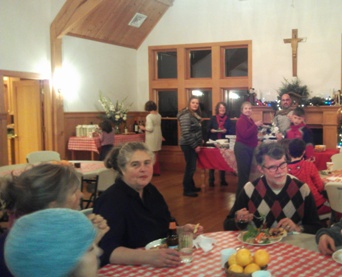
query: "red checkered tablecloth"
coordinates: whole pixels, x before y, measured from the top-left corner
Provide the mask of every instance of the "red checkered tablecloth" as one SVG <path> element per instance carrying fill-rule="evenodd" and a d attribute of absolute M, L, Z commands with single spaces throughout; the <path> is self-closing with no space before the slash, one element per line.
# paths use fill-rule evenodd
<path fill-rule="evenodd" d="M 145 265 L 140 266 L 120 265 L 108 265 L 102 268 L 98 272 L 98 276 L 137 276 L 141 277 L 146 276 L 152 277 L 175 276 L 190 277 L 207 276 L 213 277 L 226 276 L 224 271 L 221 267 L 220 251 L 225 248 L 235 248 L 243 245 L 237 240 L 238 232 L 220 232 L 204 234 L 215 239 L 216 243 L 213 249 L 209 252 L 205 253 L 200 249 L 194 250 L 192 263 L 188 264 L 184 264 L 175 268 L 156 268 Z M 308 276 L 312 277 L 325 276 L 342 276 L 342 265 L 337 263 L 330 257 L 322 255 L 316 252 L 300 248 L 286 243 L 282 242 L 266 246 L 258 246 L 244 245 L 253 252 L 261 248 L 265 248 L 270 254 L 271 260 L 267 268 L 271 272 L 272 276 L 291 277 Z M 312 237 L 312 243 L 315 243 L 313 235 Z M 300 234 L 291 236 L 302 236 Z"/>
<path fill-rule="evenodd" d="M 98 137 L 70 137 L 68 143 L 68 150 L 75 151 L 87 151 L 99 153 L 99 150 L 101 146 L 100 138 Z M 124 134 L 120 135 L 115 135 L 114 140 L 114 146 L 119 146 L 127 142 L 133 142 L 135 141 L 140 142 L 144 142 L 145 140 L 145 134 Z"/>

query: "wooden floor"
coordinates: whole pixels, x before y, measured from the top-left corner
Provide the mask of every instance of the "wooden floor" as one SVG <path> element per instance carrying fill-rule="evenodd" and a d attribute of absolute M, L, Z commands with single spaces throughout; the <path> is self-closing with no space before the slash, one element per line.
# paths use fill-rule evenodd
<path fill-rule="evenodd" d="M 218 172 L 215 171 L 215 182 L 216 184 L 214 188 L 209 188 L 206 179 L 207 186 L 205 192 L 199 192 L 199 196 L 194 198 L 190 197 L 184 197 L 182 185 L 183 171 L 175 169 L 162 169 L 161 176 L 153 176 L 152 183 L 157 187 L 164 197 L 169 207 L 170 212 L 176 219 L 179 225 L 182 225 L 186 223 L 200 223 L 204 228 L 204 232 L 221 231 L 223 230 L 223 222 L 235 200 L 235 194 L 237 183 L 237 177 L 228 173 L 226 175 L 226 180 L 229 184 L 228 187 L 220 187 Z M 200 187 L 200 170 L 197 170 L 195 177 L 196 186 Z"/>

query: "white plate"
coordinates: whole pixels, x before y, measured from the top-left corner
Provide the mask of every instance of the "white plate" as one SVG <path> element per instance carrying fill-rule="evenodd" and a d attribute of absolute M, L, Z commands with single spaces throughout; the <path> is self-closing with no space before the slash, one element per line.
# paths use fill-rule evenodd
<path fill-rule="evenodd" d="M 332 255 L 333 260 L 337 262 L 338 263 L 342 264 L 342 249 L 335 251 Z"/>
<path fill-rule="evenodd" d="M 237 237 L 239 241 L 246 244 L 250 245 L 259 246 L 265 246 L 277 243 L 281 241 L 283 237 L 279 237 L 278 239 L 274 240 L 272 240 L 268 243 L 252 243 L 243 241 L 243 236 L 245 232 L 241 233 Z"/>
<path fill-rule="evenodd" d="M 145 249 L 148 250 L 152 248 L 157 247 L 165 243 L 166 243 L 166 238 L 161 238 L 163 239 L 158 239 L 153 241 L 149 243 L 145 246 Z"/>
<path fill-rule="evenodd" d="M 342 177 L 327 177 L 327 178 L 329 181 L 338 182 L 342 182 Z"/>
<path fill-rule="evenodd" d="M 223 133 L 225 131 L 223 130 L 214 130 L 213 133 Z"/>

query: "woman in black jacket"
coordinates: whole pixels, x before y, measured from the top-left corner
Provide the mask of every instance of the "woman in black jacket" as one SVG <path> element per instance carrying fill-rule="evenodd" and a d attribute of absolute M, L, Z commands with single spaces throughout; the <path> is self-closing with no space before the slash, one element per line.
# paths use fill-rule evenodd
<path fill-rule="evenodd" d="M 202 143 L 201 114 L 199 103 L 199 98 L 193 95 L 189 100 L 187 107 L 178 113 L 177 117 L 179 121 L 181 130 L 180 145 L 185 157 L 186 164 L 184 176 L 183 181 L 183 196 L 196 197 L 198 196 L 197 191 L 198 193 L 201 189 L 195 186 L 193 176 L 196 170 L 197 154 L 200 151 Z"/>

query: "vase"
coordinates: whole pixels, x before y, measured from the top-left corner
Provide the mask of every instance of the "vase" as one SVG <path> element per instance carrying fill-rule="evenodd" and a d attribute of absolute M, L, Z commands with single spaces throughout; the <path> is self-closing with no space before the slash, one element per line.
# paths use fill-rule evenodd
<path fill-rule="evenodd" d="M 114 126 L 114 130 L 115 134 L 120 134 L 120 127 L 119 129 L 120 125 L 121 124 L 115 124 Z"/>

